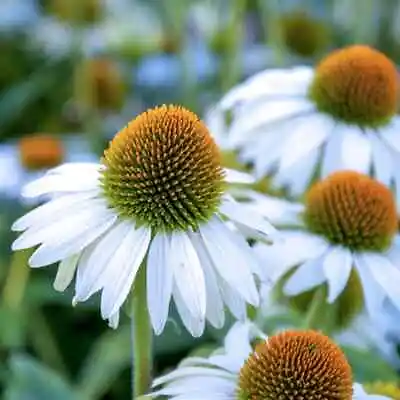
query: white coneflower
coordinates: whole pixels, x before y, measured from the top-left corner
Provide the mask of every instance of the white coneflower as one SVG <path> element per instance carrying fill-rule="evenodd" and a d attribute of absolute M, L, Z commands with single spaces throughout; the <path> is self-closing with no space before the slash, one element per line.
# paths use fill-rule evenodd
<path fill-rule="evenodd" d="M 306 67 L 267 70 L 258 74 L 236 87 L 226 94 L 212 114 L 212 122 L 218 124 L 220 132 L 216 132 L 217 137 L 225 136 L 225 145 L 238 149 L 241 159 L 252 164 L 257 177 L 273 174 L 276 187 L 287 187 L 293 195 L 302 194 L 315 176 L 325 177 L 336 170 L 349 169 L 372 175 L 385 184 L 395 183 L 398 191 L 400 187 L 399 158 L 400 144 L 400 118 L 397 114 L 398 98 L 398 77 L 396 65 L 383 54 L 367 46 L 357 45 L 335 51 L 324 58 L 316 68 Z M 230 112 L 231 120 L 229 127 L 224 126 L 225 112 Z"/>
<path fill-rule="evenodd" d="M 54 193 L 53 200 L 32 211 L 14 223 L 14 231 L 26 231 L 13 243 L 13 249 L 18 250 L 40 245 L 29 260 L 32 267 L 42 267 L 60 261 L 54 286 L 58 290 L 65 290 L 77 270 L 75 302 L 84 301 L 96 292 L 101 291 L 101 315 L 117 326 L 119 310 L 130 292 L 139 270 L 147 274 L 147 304 L 153 328 L 157 334 L 161 333 L 167 320 L 170 299 L 173 298 L 183 321 L 189 331 L 196 336 L 203 334 L 205 319 L 218 328 L 224 324 L 224 304 L 239 318 L 245 317 L 245 302 L 257 305 L 259 300 L 253 273 L 257 271 L 259 266 L 245 239 L 226 225 L 227 220 L 254 231 L 257 235 L 274 233 L 274 228 L 258 214 L 241 208 L 226 192 L 228 181 L 247 180 L 249 176 L 233 171 L 224 170 L 221 166 L 219 152 L 206 127 L 192 112 L 177 106 L 162 106 L 141 114 L 116 135 L 105 152 L 102 164 L 65 164 L 51 171 L 42 178 L 28 185 L 24 191 L 25 196 L 32 197 Z"/>
<path fill-rule="evenodd" d="M 184 360 L 177 369 L 155 380 L 153 384 L 154 392 L 151 396 L 163 396 L 170 399 L 183 400 L 217 399 L 223 400 L 274 399 L 341 400 L 362 399 L 379 400 L 388 399 L 383 396 L 367 395 L 359 384 L 353 384 L 351 368 L 340 348 L 327 337 L 320 333 L 311 330 L 297 331 L 285 331 L 268 338 L 254 326 L 249 324 L 237 324 L 232 327 L 225 340 L 224 347 L 207 358 L 195 357 Z"/>
<path fill-rule="evenodd" d="M 353 171 L 341 171 L 332 174 L 312 187 L 306 198 L 302 212 L 298 212 L 297 223 L 292 219 L 291 226 L 281 232 L 283 240 L 267 248 L 262 245 L 256 245 L 256 251 L 275 281 L 279 279 L 285 274 L 295 268 L 293 273 L 284 285 L 284 294 L 292 296 L 305 292 L 324 283 L 328 286 L 328 302 L 333 303 L 343 291 L 348 283 L 353 269 L 360 279 L 366 307 L 372 317 L 381 312 L 384 301 L 388 299 L 400 310 L 400 239 L 397 233 L 397 216 L 395 202 L 392 194 L 387 187 L 366 175 Z M 281 202 L 281 212 L 284 216 L 286 208 L 291 214 L 294 209 Z M 261 211 L 264 207 L 262 199 L 258 199 L 252 204 Z M 274 223 L 279 225 L 279 220 L 275 217 Z M 287 220 L 282 221 L 285 225 Z"/>

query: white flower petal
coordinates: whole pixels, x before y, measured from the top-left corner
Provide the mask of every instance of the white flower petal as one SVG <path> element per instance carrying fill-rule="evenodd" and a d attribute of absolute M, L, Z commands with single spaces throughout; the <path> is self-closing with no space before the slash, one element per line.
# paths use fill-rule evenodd
<path fill-rule="evenodd" d="M 387 148 L 385 143 L 373 132 L 368 135 L 371 142 L 372 152 L 372 158 L 374 173 L 375 178 L 379 181 L 388 186 L 389 186 L 393 175 L 393 168 L 392 155 Z"/>
<path fill-rule="evenodd" d="M 111 273 L 115 273 L 115 271 L 110 270 L 110 265 L 112 265 L 112 261 L 119 251 L 124 251 L 122 247 L 129 245 L 126 241 L 127 236 L 130 230 L 134 230 L 133 224 L 124 221 L 118 223 L 114 226 L 100 239 L 88 258 L 84 269 L 80 269 L 79 280 L 77 280 L 75 295 L 78 301 L 85 301 L 94 293 L 101 289 L 106 281 L 109 279 L 108 274 Z"/>
<path fill-rule="evenodd" d="M 286 230 L 281 232 L 282 236 L 282 241 L 276 242 L 271 245 L 257 244 L 253 247 L 255 253 L 266 270 L 266 272 L 271 278 L 275 282 L 290 269 L 311 259 L 314 259 L 320 256 L 326 251 L 328 244 L 320 237 L 303 231 L 291 230 Z"/>
<path fill-rule="evenodd" d="M 218 281 L 223 301 L 227 306 L 229 310 L 236 319 L 243 322 L 246 320 L 247 314 L 246 304 L 241 295 L 236 291 L 227 283 L 221 278 Z"/>
<path fill-rule="evenodd" d="M 193 337 L 199 337 L 203 334 L 205 326 L 205 319 L 198 316 L 193 315 L 192 311 L 188 307 L 180 292 L 177 287 L 176 283 L 174 283 L 173 288 L 173 293 L 172 291 L 174 301 L 178 312 L 181 318 L 184 325 Z"/>
<path fill-rule="evenodd" d="M 215 267 L 223 279 L 242 295 L 245 300 L 251 304 L 257 305 L 259 301 L 258 294 L 249 264 L 258 261 L 253 258 L 248 256 L 248 252 L 244 249 L 249 246 L 242 244 L 243 238 L 236 234 L 226 227 L 224 223 L 214 216 L 207 224 L 200 226 L 199 230 L 209 254 Z"/>
<path fill-rule="evenodd" d="M 172 257 L 170 239 L 168 235 L 160 233 L 155 236 L 150 246 L 147 262 L 147 303 L 151 321 L 155 332 L 158 336 L 164 329 L 168 316 L 170 301 L 172 295 L 173 279 L 173 271 L 168 261 Z"/>
<path fill-rule="evenodd" d="M 132 228 L 125 237 L 124 244 L 114 256 L 109 264 L 109 268 L 113 273 L 109 275 L 109 279 L 104 286 L 101 297 L 101 312 L 103 319 L 109 319 L 119 310 L 129 293 L 137 273 L 147 252 L 151 238 L 151 230 L 144 227 L 136 229 Z"/>
<path fill-rule="evenodd" d="M 341 153 L 342 143 L 344 136 L 344 132 L 340 129 L 342 125 L 335 124 L 332 129 L 332 133 L 327 140 L 324 151 L 322 159 L 321 172 L 321 179 L 326 177 L 335 171 L 341 168 L 340 166 L 341 160 Z"/>
<path fill-rule="evenodd" d="M 370 254 L 364 254 L 363 256 L 366 260 L 371 274 L 379 285 L 383 288 L 387 295 L 395 306 L 400 310 L 400 270 L 395 267 L 390 261 L 389 259 L 379 254 L 372 253 Z"/>
<path fill-rule="evenodd" d="M 47 173 L 47 175 L 59 174 L 62 175 L 71 175 L 76 176 L 74 175 L 84 174 L 86 175 L 91 174 L 94 176 L 98 176 L 98 172 L 105 168 L 101 164 L 97 163 L 85 162 L 75 162 L 71 163 L 66 163 L 51 169 Z"/>
<path fill-rule="evenodd" d="M 81 230 L 77 230 L 77 234 L 76 237 L 71 237 L 68 241 L 64 241 L 57 243 L 53 241 L 51 242 L 42 244 L 33 254 L 29 260 L 30 267 L 42 267 L 54 263 L 79 252 L 93 242 L 111 227 L 116 221 L 117 217 L 111 214 L 98 219 L 91 222 L 91 225 Z"/>
<path fill-rule="evenodd" d="M 57 273 L 53 284 L 54 290 L 62 292 L 67 288 L 71 282 L 74 276 L 80 255 L 81 254 L 75 254 L 61 261 L 58 267 Z"/>
<path fill-rule="evenodd" d="M 71 179 L 65 179 L 64 175 L 54 174 L 46 175 L 28 184 L 23 188 L 22 193 L 23 196 L 28 198 L 37 197 L 45 194 L 58 193 L 76 192 L 93 190 L 98 192 L 99 188 L 99 182 L 98 178 L 91 175 L 81 174 L 77 174 Z"/>
<path fill-rule="evenodd" d="M 281 198 L 269 196 L 251 190 L 247 190 L 237 194 L 245 196 L 246 200 L 250 200 L 247 206 L 254 208 L 259 213 L 266 216 L 271 223 L 277 225 L 301 225 L 300 215 L 304 210 L 304 204 L 300 203 L 291 202 Z"/>
<path fill-rule="evenodd" d="M 85 201 L 90 200 L 95 196 L 95 192 L 90 192 L 86 192 L 66 195 L 48 202 L 36 208 L 23 216 L 14 222 L 11 228 L 14 231 L 22 231 L 36 224 L 50 223 L 51 222 L 59 219 L 61 215 L 69 214 L 71 209 L 73 215 L 77 210 L 81 209 L 81 205 L 85 203 Z"/>
<path fill-rule="evenodd" d="M 92 199 L 79 207 L 70 208 L 69 213 L 61 214 L 59 218 L 49 223 L 45 220 L 39 224 L 30 227 L 17 238 L 12 245 L 12 250 L 19 250 L 32 247 L 41 243 L 48 244 L 57 244 L 64 243 L 79 235 L 80 231 L 88 230 L 97 225 L 97 222 L 111 215 L 102 199 Z"/>
<path fill-rule="evenodd" d="M 360 278 L 364 294 L 364 298 L 367 311 L 373 317 L 380 313 L 382 308 L 383 303 L 385 298 L 385 291 L 376 281 L 370 270 L 369 265 L 370 261 L 369 254 L 364 254 L 354 254 L 354 261 L 358 274 Z"/>
<path fill-rule="evenodd" d="M 235 170 L 234 169 L 224 168 L 225 174 L 225 178 L 226 182 L 233 183 L 246 183 L 250 184 L 255 182 L 255 178 L 251 175 L 250 174 Z"/>
<path fill-rule="evenodd" d="M 342 141 L 341 155 L 342 163 L 341 168 L 344 169 L 352 170 L 369 175 L 371 168 L 371 160 L 372 154 L 371 143 L 368 136 L 361 129 L 348 126 L 339 128 L 342 130 L 345 129 Z"/>
<path fill-rule="evenodd" d="M 198 233 L 189 233 L 189 235 L 195 248 L 201 264 L 204 274 L 206 289 L 206 318 L 214 327 L 218 329 L 222 328 L 225 322 L 225 317 L 224 304 L 221 295 L 216 274 L 213 266 L 202 239 Z"/>
<path fill-rule="evenodd" d="M 120 313 L 119 311 L 117 312 L 109 318 L 108 325 L 113 329 L 117 329 L 119 325 Z"/>
<path fill-rule="evenodd" d="M 221 107 L 228 110 L 238 102 L 249 100 L 262 96 L 264 97 L 278 95 L 282 96 L 301 95 L 305 94 L 313 75 L 313 69 L 309 67 L 298 67 L 290 69 L 272 69 L 260 72 L 234 88 L 221 100 Z"/>
<path fill-rule="evenodd" d="M 352 267 L 352 263 L 353 261 L 351 252 L 346 248 L 335 246 L 329 251 L 327 253 L 323 262 L 323 268 L 328 284 L 328 302 L 333 303 L 345 288 L 349 279 Z"/>
<path fill-rule="evenodd" d="M 313 114 L 315 115 L 301 117 L 296 122 L 296 126 L 293 127 L 294 130 L 290 138 L 286 140 L 280 163 L 280 168 L 287 168 L 308 154 L 308 153 L 322 145 L 332 132 L 335 122 L 328 116 L 321 114 Z"/>
<path fill-rule="evenodd" d="M 294 296 L 309 290 L 323 283 L 326 279 L 323 270 L 323 265 L 325 254 L 324 255 L 307 261 L 298 267 L 285 284 L 284 289 L 284 293 L 289 296 Z"/>
<path fill-rule="evenodd" d="M 180 233 L 175 233 L 171 234 L 171 248 L 168 263 L 173 272 L 176 286 L 183 301 L 194 318 L 201 320 L 205 319 L 206 309 L 206 292 L 204 274 L 198 257 L 195 249 L 189 237 L 185 232 Z"/>
<path fill-rule="evenodd" d="M 383 128 L 379 130 L 379 135 L 383 141 L 387 143 L 395 152 L 400 152 L 400 117 L 396 116 L 388 127 Z"/>
<path fill-rule="evenodd" d="M 282 168 L 282 164 L 279 168 L 271 183 L 273 188 L 278 188 L 287 187 L 292 196 L 300 196 L 306 191 L 314 176 L 319 163 L 321 150 L 317 148 L 311 151 L 304 157 L 300 159 L 289 167 L 287 168 Z"/>
<path fill-rule="evenodd" d="M 230 127 L 229 138 L 232 147 L 236 147 L 243 143 L 242 138 L 247 138 L 260 130 L 267 129 L 269 124 L 275 124 L 280 121 L 290 120 L 296 117 L 296 121 L 306 114 L 309 119 L 308 114 L 313 111 L 314 105 L 307 100 L 303 99 L 284 99 L 278 100 L 274 100 L 267 103 L 262 102 L 253 106 L 241 118 L 234 118 Z"/>
<path fill-rule="evenodd" d="M 250 341 L 252 339 L 251 334 L 252 324 L 249 322 L 241 323 L 243 322 L 236 322 L 231 328 L 226 336 L 224 340 L 224 347 L 227 354 L 234 356 L 238 362 L 236 363 L 242 365 L 246 361 L 248 357 L 253 351 Z"/>
<path fill-rule="evenodd" d="M 247 205 L 238 203 L 232 199 L 225 197 L 219 209 L 220 212 L 232 220 L 240 223 L 254 230 L 258 233 L 260 233 L 269 237 L 277 236 L 278 234 L 277 230 L 264 218 L 263 218 L 261 214 L 256 212 L 256 210 L 246 206 Z"/>

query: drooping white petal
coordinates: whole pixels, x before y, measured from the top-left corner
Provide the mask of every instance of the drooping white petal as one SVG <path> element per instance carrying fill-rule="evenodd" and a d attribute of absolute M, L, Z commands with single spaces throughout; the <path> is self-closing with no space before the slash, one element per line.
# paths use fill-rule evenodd
<path fill-rule="evenodd" d="M 289 139 L 285 143 L 285 147 L 282 154 L 280 164 L 281 168 L 287 168 L 308 154 L 308 153 L 322 145 L 332 132 L 335 122 L 329 117 L 325 115 L 317 113 L 311 116 L 305 116 L 298 119 L 295 126 L 293 128 L 293 132 Z"/>
<path fill-rule="evenodd" d="M 160 233 L 155 236 L 150 246 L 147 262 L 147 304 L 152 325 L 156 334 L 159 335 L 164 329 L 168 316 L 170 301 L 172 295 L 173 277 L 173 271 L 168 261 L 172 257 L 170 239 L 168 235 Z"/>
<path fill-rule="evenodd" d="M 246 301 L 253 305 L 257 305 L 259 301 L 258 294 L 249 264 L 256 261 L 248 256 L 248 251 L 246 251 L 246 244 L 243 244 L 244 239 L 227 228 L 224 223 L 214 216 L 208 223 L 200 226 L 199 230 L 209 254 L 215 267 L 222 278 L 241 294 Z"/>
<path fill-rule="evenodd" d="M 227 283 L 221 278 L 218 281 L 223 301 L 225 303 L 232 314 L 236 319 L 243 322 L 246 320 L 247 314 L 246 304 L 241 295 L 236 291 Z"/>
<path fill-rule="evenodd" d="M 343 125 L 335 124 L 333 126 L 331 135 L 327 139 L 323 154 L 321 165 L 321 179 L 326 177 L 335 171 L 341 168 L 340 166 L 341 162 L 341 155 L 342 143 L 344 136 L 344 132 L 339 128 Z"/>
<path fill-rule="evenodd" d="M 101 289 L 106 281 L 109 279 L 108 274 L 111 273 L 115 273 L 115 271 L 110 270 L 110 266 L 114 257 L 119 255 L 117 253 L 122 250 L 124 246 L 131 245 L 125 241 L 130 230 L 134 229 L 134 226 L 126 221 L 123 221 L 118 223 L 114 226 L 101 238 L 88 258 L 84 269 L 80 269 L 80 274 L 76 286 L 76 297 L 78 301 L 85 301 L 94 293 Z"/>
<path fill-rule="evenodd" d="M 351 272 L 353 259 L 350 250 L 339 246 L 335 246 L 329 251 L 327 253 L 323 261 L 323 269 L 328 285 L 328 302 L 333 303 L 344 289 L 346 286 Z"/>
<path fill-rule="evenodd" d="M 67 288 L 71 282 L 74 276 L 80 255 L 81 254 L 75 254 L 61 261 L 58 267 L 57 273 L 53 284 L 54 290 L 62 292 Z"/>
<path fill-rule="evenodd" d="M 342 169 L 354 170 L 369 175 L 371 167 L 371 159 L 372 153 L 371 144 L 368 136 L 360 129 L 345 125 L 340 127 L 340 129 L 343 133 L 342 146 L 341 151 Z"/>
<path fill-rule="evenodd" d="M 237 361 L 237 363 L 242 365 L 246 361 L 248 357 L 253 351 L 250 341 L 251 341 L 251 334 L 252 324 L 249 322 L 241 323 L 243 322 L 236 322 L 229 331 L 224 340 L 224 347 L 227 354 L 233 355 Z"/>
<path fill-rule="evenodd" d="M 97 176 L 97 174 L 103 167 L 100 163 L 82 162 L 75 162 L 73 163 L 67 163 L 63 164 L 51 169 L 47 173 L 47 175 L 57 174 L 64 175 L 74 175 L 84 174 L 86 175 L 91 174 Z"/>
<path fill-rule="evenodd" d="M 379 181 L 388 186 L 389 186 L 393 175 L 393 168 L 392 155 L 389 151 L 385 142 L 384 142 L 373 132 L 368 134 L 371 143 L 372 151 L 372 159 L 374 174 L 375 178 Z"/>
<path fill-rule="evenodd" d="M 313 70 L 309 67 L 299 67 L 288 70 L 280 69 L 273 69 L 260 72 L 241 84 L 232 89 L 221 101 L 221 107 L 228 110 L 238 102 L 249 100 L 261 96 L 265 97 L 278 95 L 283 96 L 302 95 L 306 92 L 313 75 Z"/>
<path fill-rule="evenodd" d="M 370 261 L 369 254 L 354 254 L 354 263 L 361 281 L 362 286 L 363 290 L 366 308 L 369 314 L 373 317 L 380 313 L 385 297 L 385 291 L 376 281 L 370 270 L 369 265 Z"/>
<path fill-rule="evenodd" d="M 114 256 L 109 264 L 109 268 L 113 273 L 108 275 L 109 279 L 104 285 L 101 298 L 101 312 L 103 319 L 108 319 L 119 310 L 129 293 L 140 266 L 147 252 L 151 238 L 151 231 L 145 227 L 141 227 L 136 229 L 131 229 L 126 236 L 124 240 L 124 245 L 120 246 L 119 250 Z"/>
<path fill-rule="evenodd" d="M 308 260 L 297 268 L 295 272 L 289 278 L 284 287 L 284 293 L 289 296 L 294 296 L 311 289 L 321 284 L 326 280 L 323 269 L 323 264 L 326 252 L 322 256 Z"/>
<path fill-rule="evenodd" d="M 60 215 L 73 214 L 80 209 L 82 204 L 84 205 L 86 201 L 90 201 L 95 195 L 94 191 L 65 195 L 48 202 L 36 208 L 23 216 L 14 222 L 11 228 L 14 231 L 22 231 L 34 225 L 39 224 L 39 225 L 46 224 L 59 220 Z"/>
<path fill-rule="evenodd" d="M 295 230 L 286 230 L 282 232 L 282 241 L 276 242 L 271 245 L 257 244 L 253 247 L 255 253 L 266 270 L 266 272 L 274 282 L 275 282 L 290 269 L 309 260 L 315 259 L 323 254 L 327 250 L 328 244 L 323 239 L 318 236 L 310 234 L 306 232 Z"/>
<path fill-rule="evenodd" d="M 226 182 L 233 183 L 245 183 L 250 184 L 255 182 L 255 178 L 251 175 L 247 173 L 235 170 L 234 169 L 224 168 L 225 174 L 225 178 Z"/>
<path fill-rule="evenodd" d="M 93 175 L 77 174 L 73 178 L 67 179 L 62 175 L 56 174 L 49 174 L 51 175 L 46 175 L 28 184 L 23 188 L 22 193 L 24 197 L 30 198 L 52 193 L 59 193 L 76 192 L 93 190 L 98 192 L 99 188 L 99 182 L 98 177 L 93 177 Z"/>
<path fill-rule="evenodd" d="M 205 326 L 205 318 L 198 315 L 193 315 L 192 311 L 188 307 L 179 290 L 176 283 L 174 281 L 172 294 L 178 312 L 181 318 L 184 325 L 193 337 L 199 337 L 203 334 Z"/>
<path fill-rule="evenodd" d="M 379 130 L 379 134 L 380 138 L 384 141 L 396 152 L 400 152 L 400 117 L 396 116 L 388 127 L 382 128 Z"/>
<path fill-rule="evenodd" d="M 260 233 L 268 237 L 276 237 L 278 234 L 277 230 L 259 213 L 258 213 L 253 209 L 249 207 L 246 207 L 246 205 L 237 203 L 233 198 L 225 197 L 222 202 L 219 209 L 220 212 L 232 220 L 240 223 L 254 230 L 258 233 Z"/>
<path fill-rule="evenodd" d="M 193 317 L 199 320 L 204 320 L 206 312 L 206 291 L 204 273 L 195 249 L 189 237 L 185 232 L 171 234 L 171 248 L 168 263 L 173 272 L 175 284 L 180 296 Z"/>
<path fill-rule="evenodd" d="M 262 194 L 252 190 L 246 190 L 239 193 L 247 199 L 252 201 L 249 202 L 249 206 L 255 209 L 259 213 L 267 217 L 272 224 L 279 225 L 301 225 L 300 215 L 304 210 L 304 204 L 292 202 L 280 198 Z"/>
<path fill-rule="evenodd" d="M 83 204 L 79 207 L 70 208 L 69 213 L 61 214 L 58 219 L 52 220 L 51 224 L 46 220 L 42 221 L 36 225 L 31 226 L 16 239 L 12 245 L 12 250 L 19 250 L 29 248 L 41 243 L 50 244 L 57 244 L 66 242 L 79 235 L 79 233 L 85 230 L 90 230 L 90 228 L 97 225 L 97 222 L 111 215 L 102 199 L 92 199 Z"/>
<path fill-rule="evenodd" d="M 400 270 L 393 266 L 389 259 L 379 254 L 372 253 L 370 254 L 364 254 L 363 256 L 366 260 L 369 269 L 371 274 L 378 283 L 384 290 L 386 294 L 397 308 L 400 309 Z"/>
<path fill-rule="evenodd" d="M 109 318 L 108 324 L 110 328 L 115 329 L 117 329 L 119 324 L 120 314 L 119 310 L 118 312 L 117 312 Z"/>
<path fill-rule="evenodd" d="M 77 230 L 77 235 L 68 239 L 68 241 L 63 241 L 58 243 L 54 241 L 42 244 L 33 254 L 29 260 L 30 267 L 42 267 L 54 263 L 79 252 L 93 242 L 111 227 L 115 223 L 117 216 L 111 214 L 107 214 L 97 220 L 92 221 L 90 225 L 85 227 L 85 229 Z"/>
<path fill-rule="evenodd" d="M 201 264 L 204 274 L 206 289 L 206 318 L 214 327 L 218 329 L 222 328 L 225 322 L 225 315 L 223 302 L 218 284 L 218 280 L 211 261 L 204 244 L 199 234 L 195 232 L 188 234 L 195 248 Z"/>
<path fill-rule="evenodd" d="M 302 115 L 308 115 L 313 109 L 312 103 L 305 99 L 284 99 L 280 100 L 273 100 L 268 103 L 261 102 L 247 111 L 243 117 L 234 119 L 230 127 L 229 138 L 231 144 L 234 147 L 238 146 L 242 141 L 243 136 L 247 138 L 260 130 L 267 128 L 269 124 L 275 124 L 280 121 L 289 120 L 296 117 L 300 119 Z"/>
<path fill-rule="evenodd" d="M 288 168 L 284 168 L 280 165 L 276 174 L 271 183 L 271 187 L 278 189 L 283 187 L 287 187 L 289 192 L 292 196 L 300 196 L 306 191 L 311 182 L 319 163 L 321 152 L 320 148 L 315 148 L 308 153 L 305 157 L 303 157 L 289 167 Z"/>

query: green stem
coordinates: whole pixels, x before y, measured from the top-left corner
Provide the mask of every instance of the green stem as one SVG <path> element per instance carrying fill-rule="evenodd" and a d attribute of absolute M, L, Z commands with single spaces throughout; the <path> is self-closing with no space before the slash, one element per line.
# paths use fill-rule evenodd
<path fill-rule="evenodd" d="M 18 309 L 22 301 L 29 278 L 30 273 L 30 269 L 28 265 L 28 260 L 32 252 L 29 250 L 23 250 L 13 253 L 12 259 L 9 271 L 4 286 L 2 296 L 3 303 L 12 309 Z"/>
<path fill-rule="evenodd" d="M 152 368 L 152 330 L 147 306 L 146 291 L 146 269 L 143 263 L 135 280 L 135 286 L 132 301 L 131 331 L 132 339 L 132 347 L 133 353 L 132 357 L 133 379 L 133 399 L 137 399 L 138 397 L 147 393 L 150 387 Z"/>
<path fill-rule="evenodd" d="M 322 313 L 324 309 L 325 311 L 326 306 L 325 293 L 324 287 L 322 285 L 316 289 L 307 313 L 305 319 L 303 326 L 304 329 L 314 329 L 321 328 L 321 320 L 323 316 Z"/>

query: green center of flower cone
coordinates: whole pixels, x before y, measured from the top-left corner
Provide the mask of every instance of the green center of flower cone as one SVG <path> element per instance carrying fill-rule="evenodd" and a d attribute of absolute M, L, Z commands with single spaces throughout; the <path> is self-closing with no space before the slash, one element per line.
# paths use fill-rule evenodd
<path fill-rule="evenodd" d="M 338 346 L 327 337 L 315 331 L 287 331 L 271 337 L 256 346 L 254 352 L 250 355 L 241 369 L 239 375 L 236 399 L 241 400 L 296 400 L 300 399 L 315 400 L 352 400 L 352 371 L 343 353 Z"/>
<path fill-rule="evenodd" d="M 395 201 L 391 192 L 387 187 L 367 176 L 353 171 L 340 171 L 319 182 L 312 187 L 306 197 L 306 207 L 304 215 L 304 221 L 307 228 L 310 232 L 323 236 L 331 243 L 335 245 L 340 245 L 355 251 L 374 251 L 383 252 L 390 246 L 397 229 L 397 217 Z"/>
<path fill-rule="evenodd" d="M 334 52 L 321 61 L 316 69 L 314 78 L 309 90 L 309 97 L 315 104 L 319 111 L 330 115 L 334 118 L 345 123 L 356 125 L 362 128 L 377 128 L 388 124 L 397 111 L 398 97 L 398 82 L 397 71 L 394 63 L 383 54 L 367 46 L 352 46 Z"/>
<path fill-rule="evenodd" d="M 109 204 L 113 208 L 123 217 L 133 219 L 136 224 L 147 226 L 157 232 L 185 231 L 189 228 L 196 229 L 199 224 L 207 222 L 218 209 L 225 186 L 219 151 L 205 126 L 194 113 L 177 106 L 162 106 L 142 113 L 117 134 L 104 154 L 103 162 L 105 167 L 102 178 L 104 194 Z"/>

